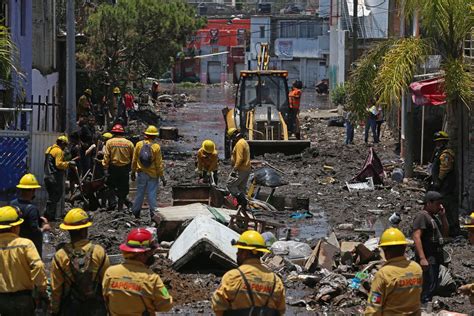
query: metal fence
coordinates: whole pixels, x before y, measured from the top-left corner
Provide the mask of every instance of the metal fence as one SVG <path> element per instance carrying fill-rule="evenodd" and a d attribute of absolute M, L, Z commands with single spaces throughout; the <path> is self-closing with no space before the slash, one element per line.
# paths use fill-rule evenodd
<path fill-rule="evenodd" d="M 35 98 L 31 96 L 30 100 L 25 100 L 16 104 L 16 106 L 11 108 L 0 108 L 0 112 L 2 115 L 2 120 L 0 128 L 11 130 L 17 130 L 37 132 L 58 132 L 64 130 L 64 124 L 59 124 L 66 121 L 64 119 L 65 113 L 61 109 L 60 105 L 56 103 L 56 98 L 52 98 L 39 96 Z"/>
<path fill-rule="evenodd" d="M 19 180 L 28 170 L 28 166 L 30 165 L 31 157 L 29 149 L 31 146 L 31 135 L 29 131 L 16 131 L 0 130 L 0 201 L 9 201 L 16 195 L 16 186 Z"/>
<path fill-rule="evenodd" d="M 0 108 L 0 202 L 6 203 L 16 195 L 16 186 L 20 178 L 26 173 L 33 172 L 38 179 L 42 184 L 43 176 L 43 169 L 44 153 L 47 147 L 53 144 L 55 140 L 64 128 L 63 124 L 57 122 L 64 122 L 59 104 L 57 104 L 55 98 L 50 99 L 39 96 L 35 98 L 31 97 L 29 101 L 26 100 L 17 104 L 12 108 Z M 46 197 L 46 193 L 43 188 L 37 192 L 38 197 L 37 202 L 44 204 L 42 200 Z"/>

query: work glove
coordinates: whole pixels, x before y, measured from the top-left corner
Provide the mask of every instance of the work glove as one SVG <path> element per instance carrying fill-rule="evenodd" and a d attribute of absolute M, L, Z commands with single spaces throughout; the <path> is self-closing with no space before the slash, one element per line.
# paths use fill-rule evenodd
<path fill-rule="evenodd" d="M 136 174 L 137 173 L 133 172 L 131 174 L 131 179 L 133 182 L 136 181 Z"/>
<path fill-rule="evenodd" d="M 166 187 L 166 181 L 163 175 L 161 178 L 160 176 L 161 182 L 162 180 L 163 187 Z"/>

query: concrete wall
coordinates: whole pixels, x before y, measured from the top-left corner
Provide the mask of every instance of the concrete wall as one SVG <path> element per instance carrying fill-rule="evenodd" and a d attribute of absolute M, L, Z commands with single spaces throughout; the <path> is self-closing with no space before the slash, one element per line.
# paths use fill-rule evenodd
<path fill-rule="evenodd" d="M 34 48 L 32 52 L 33 56 L 32 59 L 33 67 L 39 70 L 41 73 L 46 74 L 52 73 L 56 67 L 56 62 L 55 58 L 56 48 L 55 17 L 55 0 L 45 0 L 41 1 L 33 1 L 32 12 L 33 18 L 32 22 L 33 30 L 32 32 L 33 36 L 33 40 L 32 44 Z"/>

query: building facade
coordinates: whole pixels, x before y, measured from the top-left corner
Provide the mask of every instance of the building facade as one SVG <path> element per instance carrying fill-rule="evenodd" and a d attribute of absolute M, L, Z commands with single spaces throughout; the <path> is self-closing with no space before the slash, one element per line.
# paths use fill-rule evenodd
<path fill-rule="evenodd" d="M 311 87 L 320 81 L 327 78 L 329 51 L 329 27 L 328 20 L 314 15 L 281 15 L 277 16 L 255 16 L 251 18 L 250 43 L 250 50 L 247 56 L 247 64 L 250 69 L 256 69 L 260 43 L 268 43 L 270 46 L 270 59 L 269 68 L 287 70 L 289 74 L 288 78 L 290 82 L 297 80 L 301 80 L 306 87 Z"/>

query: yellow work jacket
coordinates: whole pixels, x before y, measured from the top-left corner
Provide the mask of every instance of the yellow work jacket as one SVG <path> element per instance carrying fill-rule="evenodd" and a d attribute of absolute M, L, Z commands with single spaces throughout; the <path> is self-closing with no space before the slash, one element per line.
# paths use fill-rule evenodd
<path fill-rule="evenodd" d="M 420 306 L 421 308 L 421 301 L 420 299 L 422 287 L 422 269 L 416 262 L 407 260 L 404 256 L 389 259 L 380 270 L 376 273 L 372 283 L 365 315 L 400 315 L 404 314 L 417 315 L 421 315 Z"/>
<path fill-rule="evenodd" d="M 151 316 L 158 312 L 165 312 L 171 309 L 173 301 L 162 281 L 158 274 L 155 273 L 142 263 L 138 261 L 126 258 L 123 264 L 112 266 L 105 272 L 103 283 L 103 294 L 108 307 L 109 315 L 114 316 L 141 316 L 143 312 L 148 311 Z"/>
<path fill-rule="evenodd" d="M 70 260 L 66 252 L 64 247 L 57 251 L 52 262 L 51 269 L 51 307 L 53 313 L 59 313 L 61 300 L 66 293 L 69 293 L 71 287 L 71 283 L 74 279 L 70 266 Z M 102 283 L 103 278 L 105 271 L 110 265 L 109 259 L 105 252 L 104 248 L 99 245 L 94 244 L 94 248 L 92 254 L 92 266 L 90 271 L 92 272 L 92 279 L 98 281 L 98 285 Z M 70 243 L 65 246 L 71 246 L 75 250 L 82 249 L 85 253 L 92 247 L 92 243 L 87 240 L 81 240 L 71 245 Z"/>
<path fill-rule="evenodd" d="M 448 175 L 448 173 L 452 171 L 454 167 L 455 158 L 455 154 L 453 150 L 451 149 L 445 149 L 441 154 L 439 159 L 440 159 L 439 175 L 439 179 L 442 180 Z"/>
<path fill-rule="evenodd" d="M 46 293 L 47 279 L 44 265 L 32 241 L 28 239 L 19 237 L 13 233 L 8 232 L 0 234 L 0 293 L 11 293 L 28 290 L 32 290 L 36 287 L 41 292 Z"/>
<path fill-rule="evenodd" d="M 266 305 L 269 308 L 274 309 L 279 311 L 280 315 L 284 315 L 286 307 L 285 296 L 285 290 L 281 279 L 261 264 L 259 259 L 248 259 L 239 268 L 245 276 L 250 286 L 254 300 L 255 306 L 252 305 L 245 282 L 237 269 L 230 270 L 223 276 L 222 281 L 219 287 L 212 296 L 212 308 L 217 316 L 222 316 L 225 311 L 231 310 L 246 309 L 252 307 L 262 307 Z M 275 287 L 273 291 L 273 295 L 269 297 L 273 287 L 275 279 Z"/>
<path fill-rule="evenodd" d="M 48 147 L 45 153 L 45 173 L 46 175 L 50 175 L 60 171 L 65 170 L 69 167 L 69 162 L 64 161 L 64 152 L 57 144 L 51 145 L 53 146 Z"/>
<path fill-rule="evenodd" d="M 234 147 L 232 154 L 232 165 L 236 170 L 241 171 L 248 171 L 251 169 L 250 158 L 250 149 L 248 144 L 246 140 L 242 138 L 237 141 L 237 142 Z"/>
<path fill-rule="evenodd" d="M 106 142 L 104 153 L 103 166 L 107 169 L 111 165 L 120 167 L 126 165 L 131 164 L 134 150 L 134 147 L 132 142 L 122 137 L 114 137 Z"/>
<path fill-rule="evenodd" d="M 218 168 L 218 153 L 219 152 L 215 151 L 212 153 L 208 153 L 202 148 L 198 150 L 197 157 L 197 169 L 200 171 L 212 172 L 217 170 Z"/>
<path fill-rule="evenodd" d="M 160 145 L 147 139 L 137 143 L 135 147 L 133 156 L 132 165 L 132 172 L 143 172 L 147 173 L 150 177 L 154 178 L 158 178 L 163 176 L 164 170 L 164 165 Z M 140 152 L 143 147 L 144 143 L 152 144 L 151 149 L 153 156 L 152 163 L 150 167 L 146 167 L 142 165 L 139 158 Z"/>

